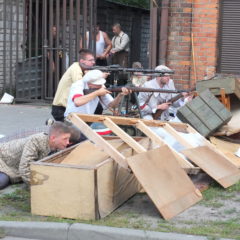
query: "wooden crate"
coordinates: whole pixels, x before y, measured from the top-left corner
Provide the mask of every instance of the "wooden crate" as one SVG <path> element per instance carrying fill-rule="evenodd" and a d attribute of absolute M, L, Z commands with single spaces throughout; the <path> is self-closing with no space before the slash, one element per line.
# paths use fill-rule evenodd
<path fill-rule="evenodd" d="M 239 99 L 240 97 L 240 79 L 235 77 L 230 76 L 228 77 L 220 78 L 208 80 L 198 81 L 196 85 L 196 91 L 200 93 L 206 90 L 207 89 L 211 89 L 211 92 L 215 95 L 221 95 L 220 90 L 222 88 L 224 88 L 226 94 L 235 94 Z"/>
<path fill-rule="evenodd" d="M 85 148 L 87 143 L 88 151 L 100 156 L 88 162 L 86 154 L 78 155 L 79 160 L 79 164 L 69 163 L 62 163 L 77 147 L 74 147 L 53 155 L 42 160 L 31 164 L 31 208 L 32 214 L 47 216 L 63 217 L 64 218 L 89 220 L 102 218 L 106 216 L 140 190 L 140 185 L 133 174 L 127 170 L 119 166 L 113 159 L 103 155 L 100 150 L 93 144 L 87 141 L 78 145 L 77 148 Z M 123 155 L 132 156 L 132 151 L 123 147 Z"/>
<path fill-rule="evenodd" d="M 197 97 L 190 102 L 189 102 L 178 110 L 177 115 L 179 119 L 186 123 L 188 123 L 192 126 L 202 135 L 206 137 L 212 133 L 218 128 L 222 126 L 227 123 L 231 119 L 232 115 L 225 107 L 209 90 L 206 90 Z"/>

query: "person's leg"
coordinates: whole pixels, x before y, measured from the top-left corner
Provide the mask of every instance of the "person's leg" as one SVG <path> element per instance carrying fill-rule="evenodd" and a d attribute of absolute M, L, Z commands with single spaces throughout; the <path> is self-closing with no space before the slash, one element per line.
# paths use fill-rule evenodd
<path fill-rule="evenodd" d="M 66 109 L 65 107 L 61 106 L 56 106 L 52 105 L 52 109 L 51 113 L 53 117 L 56 121 L 62 121 L 63 123 L 64 119 L 64 113 Z"/>
<path fill-rule="evenodd" d="M 0 190 L 6 188 L 10 183 L 10 179 L 8 175 L 2 172 L 0 172 Z"/>

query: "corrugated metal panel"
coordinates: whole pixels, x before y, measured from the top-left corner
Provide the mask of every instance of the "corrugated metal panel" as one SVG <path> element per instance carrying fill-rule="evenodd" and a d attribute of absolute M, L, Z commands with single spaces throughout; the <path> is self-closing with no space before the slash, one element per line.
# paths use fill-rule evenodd
<path fill-rule="evenodd" d="M 240 73 L 240 0 L 222 0 L 221 5 L 221 27 L 220 32 L 221 30 L 220 40 L 221 44 L 220 45 L 220 57 L 219 61 L 220 65 L 220 72 L 225 73 Z"/>

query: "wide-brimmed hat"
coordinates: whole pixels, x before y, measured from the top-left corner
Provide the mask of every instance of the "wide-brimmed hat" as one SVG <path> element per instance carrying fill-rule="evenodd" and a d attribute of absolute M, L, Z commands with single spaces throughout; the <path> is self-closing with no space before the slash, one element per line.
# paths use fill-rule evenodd
<path fill-rule="evenodd" d="M 88 83 L 99 85 L 104 85 L 106 83 L 106 79 L 103 78 L 103 72 L 99 70 L 91 70 L 87 72 L 83 78 L 83 82 L 84 81 Z"/>
<path fill-rule="evenodd" d="M 160 71 L 164 71 L 171 72 L 172 70 L 166 66 L 164 65 L 160 65 L 156 67 L 155 70 Z M 172 75 L 169 73 L 164 73 L 165 77 L 166 76 Z"/>

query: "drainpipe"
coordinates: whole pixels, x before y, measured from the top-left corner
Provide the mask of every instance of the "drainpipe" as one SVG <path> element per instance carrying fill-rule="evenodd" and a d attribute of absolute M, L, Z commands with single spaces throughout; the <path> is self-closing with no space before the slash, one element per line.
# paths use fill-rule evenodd
<path fill-rule="evenodd" d="M 166 65 L 167 53 L 168 32 L 168 27 L 169 9 L 169 0 L 162 0 L 161 15 L 160 35 L 160 39 L 159 56 L 159 64 Z"/>

